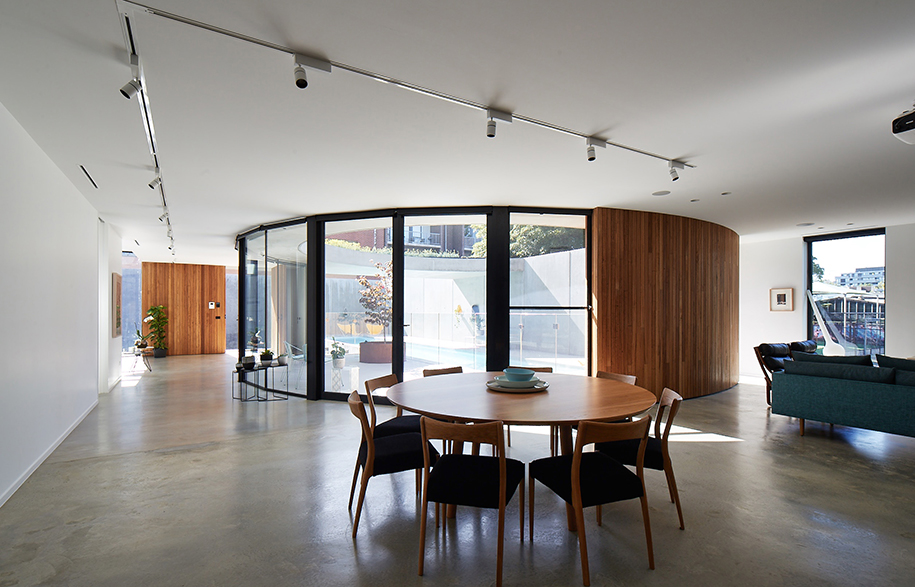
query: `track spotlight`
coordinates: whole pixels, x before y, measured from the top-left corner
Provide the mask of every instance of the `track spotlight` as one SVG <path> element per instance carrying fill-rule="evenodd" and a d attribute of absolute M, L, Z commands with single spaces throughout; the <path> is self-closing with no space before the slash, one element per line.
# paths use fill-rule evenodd
<path fill-rule="evenodd" d="M 486 136 L 489 138 L 494 138 L 496 134 L 496 120 L 500 120 L 507 123 L 512 123 L 513 118 L 511 113 L 490 108 L 487 108 L 486 112 L 488 120 Z"/>
<path fill-rule="evenodd" d="M 161 178 L 158 176 L 151 181 L 148 185 L 150 189 L 156 189 L 161 183 Z"/>
<path fill-rule="evenodd" d="M 133 79 L 126 84 L 120 89 L 120 93 L 127 99 L 130 99 L 140 91 L 141 87 L 140 83 L 137 79 Z"/>
<path fill-rule="evenodd" d="M 168 214 L 169 213 L 165 212 L 163 214 L 158 217 L 159 221 L 161 222 L 165 222 L 168 218 Z"/>
<path fill-rule="evenodd" d="M 294 79 L 296 87 L 303 89 L 307 88 L 308 84 L 305 67 L 319 71 L 330 73 L 332 69 L 332 63 L 323 59 L 297 53 L 294 53 Z"/>
<path fill-rule="evenodd" d="M 587 153 L 587 161 L 594 161 L 596 158 L 596 151 L 595 147 L 607 148 L 607 143 L 605 140 L 594 137 L 586 137 Z"/>
<path fill-rule="evenodd" d="M 306 77 L 305 69 L 301 66 L 297 65 L 294 70 L 294 74 L 295 84 L 299 89 L 303 89 L 307 88 L 308 84 Z"/>
<path fill-rule="evenodd" d="M 672 181 L 676 181 L 680 178 L 677 172 L 677 169 L 685 169 L 685 164 L 681 162 L 670 160 L 669 163 L 669 173 Z"/>

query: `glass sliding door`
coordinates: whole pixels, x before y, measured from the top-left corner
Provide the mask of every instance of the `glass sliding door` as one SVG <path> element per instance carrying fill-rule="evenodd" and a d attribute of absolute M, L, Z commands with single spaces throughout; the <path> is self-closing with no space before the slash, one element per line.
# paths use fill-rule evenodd
<path fill-rule="evenodd" d="M 242 349 L 241 356 L 258 355 L 265 347 L 265 335 L 267 328 L 267 298 L 266 293 L 267 275 L 266 264 L 267 242 L 266 232 L 257 232 L 246 237 L 246 251 L 243 284 L 245 301 L 240 313 L 242 318 L 239 327 L 239 343 Z"/>
<path fill-rule="evenodd" d="M 306 308 L 307 294 L 306 280 L 307 258 L 307 232 L 305 224 L 269 230 L 268 292 L 271 321 L 268 331 L 270 347 L 276 355 L 286 355 L 288 363 L 288 377 L 289 391 L 304 395 L 307 391 L 306 363 L 305 359 L 307 316 Z"/>
<path fill-rule="evenodd" d="M 510 363 L 520 366 L 548 366 L 561 373 L 587 374 L 588 328 L 588 300 L 586 234 L 587 217 L 582 215 L 536 214 L 513 213 L 510 217 Z"/>
<path fill-rule="evenodd" d="M 485 238 L 486 216 L 482 215 L 462 216 L 407 216 L 404 220 L 404 315 L 405 351 L 404 380 L 421 377 L 423 368 L 461 366 L 464 371 L 484 371 L 486 366 L 486 259 Z"/>
<path fill-rule="evenodd" d="M 324 362 L 326 391 L 348 393 L 357 390 L 364 391 L 364 380 L 392 373 L 392 294 L 392 259 L 390 245 L 393 220 L 389 217 L 325 222 L 325 249 L 324 301 L 325 340 L 323 352 L 316 354 Z"/>
<path fill-rule="evenodd" d="M 844 356 L 883 354 L 885 350 L 885 236 L 882 230 L 850 236 L 837 235 L 809 238 L 810 274 L 809 281 L 811 285 L 805 299 L 794 301 L 808 306 L 809 334 L 817 341 L 819 354 Z"/>

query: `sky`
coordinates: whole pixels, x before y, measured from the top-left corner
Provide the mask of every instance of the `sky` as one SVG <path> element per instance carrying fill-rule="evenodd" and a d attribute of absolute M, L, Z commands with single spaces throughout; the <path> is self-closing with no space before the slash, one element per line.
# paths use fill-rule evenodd
<path fill-rule="evenodd" d="M 835 282 L 836 277 L 844 273 L 852 272 L 859 268 L 866 267 L 885 266 L 885 235 L 872 236 L 813 242 L 812 254 L 824 271 L 824 279 Z"/>

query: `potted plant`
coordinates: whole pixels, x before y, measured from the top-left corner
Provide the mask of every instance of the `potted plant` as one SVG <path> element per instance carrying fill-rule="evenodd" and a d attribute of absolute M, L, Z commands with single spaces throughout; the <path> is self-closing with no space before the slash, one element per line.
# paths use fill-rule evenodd
<path fill-rule="evenodd" d="M 246 370 L 254 370 L 256 364 L 256 360 L 255 356 L 251 355 L 247 355 L 242 358 L 241 363 L 243 368 Z"/>
<path fill-rule="evenodd" d="M 272 363 L 274 357 L 273 353 L 270 349 L 266 349 L 260 353 L 261 364 L 268 365 Z"/>
<path fill-rule="evenodd" d="M 283 366 L 288 364 L 288 354 L 284 353 L 282 354 L 281 354 L 276 357 L 277 363 L 278 365 Z"/>
<path fill-rule="evenodd" d="M 334 369 L 342 369 L 345 365 L 345 360 L 346 350 L 343 344 L 335 340 L 335 337 L 332 337 L 331 354 Z"/>
<path fill-rule="evenodd" d="M 147 347 L 147 339 L 148 335 L 142 334 L 139 324 L 135 323 L 136 328 L 136 332 L 135 347 L 138 349 L 142 349 Z"/>
<path fill-rule="evenodd" d="M 168 319 L 165 305 L 151 306 L 147 311 L 147 315 L 144 321 L 149 331 L 147 338 L 152 340 L 154 351 L 154 357 L 158 358 L 165 357 L 167 353 L 166 336 L 166 329 L 165 327 L 168 323 Z"/>
<path fill-rule="evenodd" d="M 369 330 L 374 326 L 382 332 L 382 341 L 366 341 L 360 343 L 360 362 L 367 363 L 390 363 L 392 356 L 392 342 L 387 341 L 387 329 L 392 320 L 392 260 L 385 263 L 374 262 L 377 271 L 375 278 L 371 280 L 366 276 L 358 276 L 358 282 L 366 289 L 360 290 L 360 303 L 366 310 L 365 321 Z"/>

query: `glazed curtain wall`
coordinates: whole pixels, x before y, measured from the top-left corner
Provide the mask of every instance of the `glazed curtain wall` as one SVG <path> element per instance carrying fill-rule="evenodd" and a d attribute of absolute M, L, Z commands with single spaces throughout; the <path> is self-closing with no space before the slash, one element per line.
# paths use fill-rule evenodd
<path fill-rule="evenodd" d="M 239 236 L 239 355 L 257 354 L 265 348 L 290 355 L 289 392 L 312 398 L 342 398 L 354 389 L 364 389 L 364 380 L 393 372 L 403 380 L 422 376 L 423 367 L 460 366 L 466 371 L 500 370 L 511 362 L 548 365 L 561 372 L 587 372 L 588 325 L 586 308 L 588 263 L 584 239 L 590 211 L 477 208 L 473 209 L 386 211 L 322 216 L 260 228 Z M 572 231 L 576 246 L 569 245 L 567 232 Z"/>

